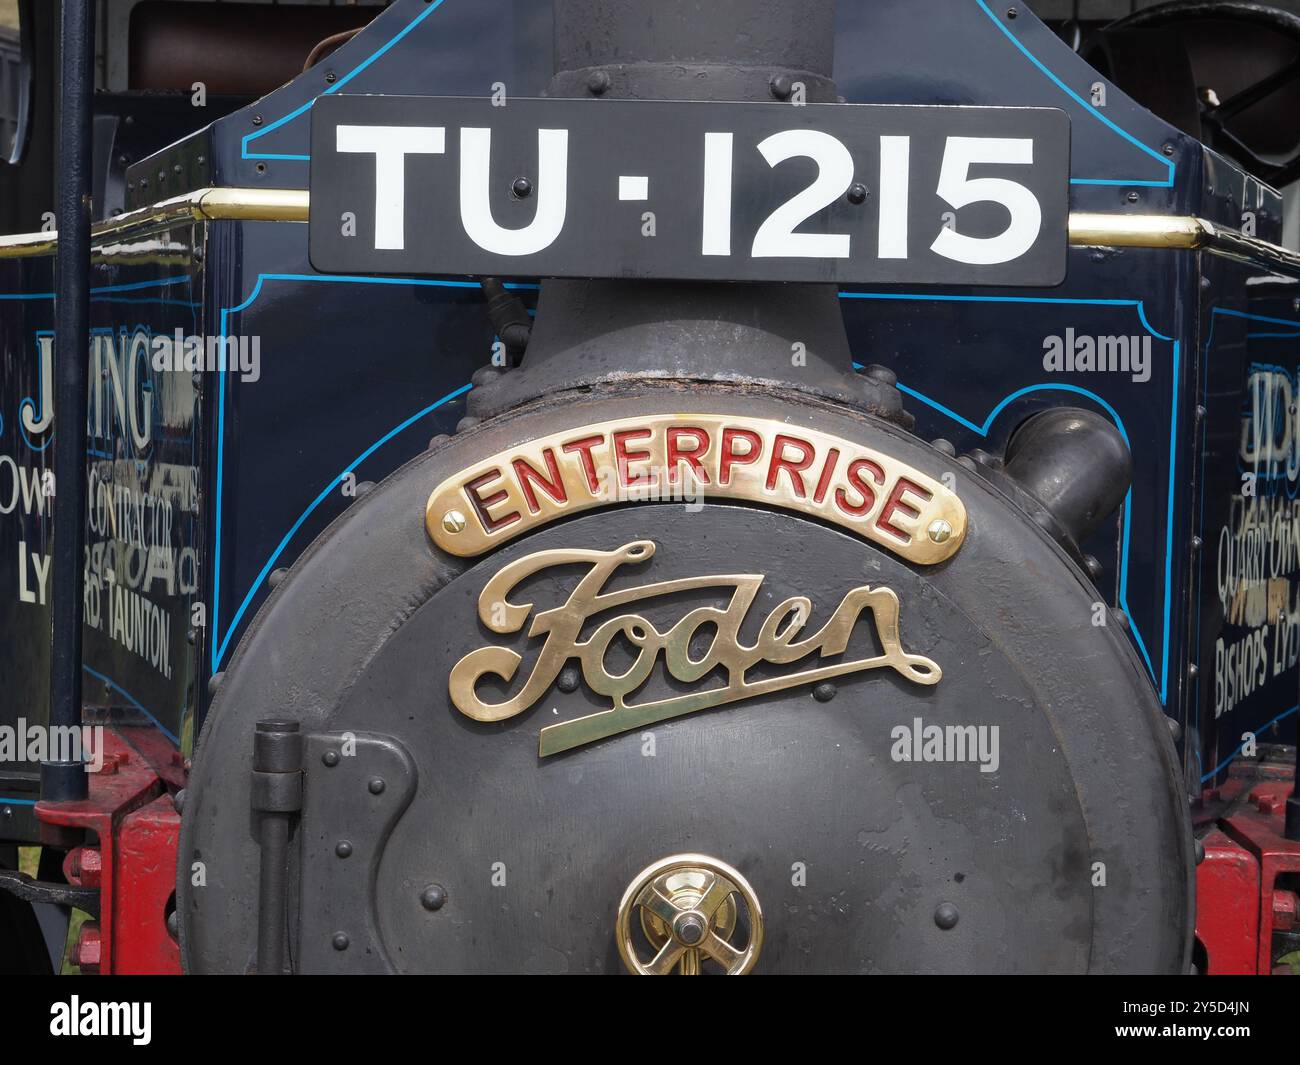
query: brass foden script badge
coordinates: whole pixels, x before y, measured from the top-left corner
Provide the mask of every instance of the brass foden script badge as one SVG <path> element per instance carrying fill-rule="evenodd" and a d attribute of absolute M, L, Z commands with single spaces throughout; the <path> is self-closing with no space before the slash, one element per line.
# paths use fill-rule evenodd
<path fill-rule="evenodd" d="M 441 549 L 461 557 L 480 555 L 546 523 L 597 507 L 643 500 L 694 500 L 711 497 L 742 500 L 798 511 L 844 528 L 917 564 L 935 564 L 954 555 L 966 532 L 966 512 L 959 498 L 944 485 L 888 455 L 823 432 L 766 419 L 684 414 L 629 418 L 588 425 L 536 439 L 493 456 L 444 481 L 433 491 L 426 508 L 426 527 Z"/>
<path fill-rule="evenodd" d="M 806 596 L 789 597 L 770 610 L 752 647 L 741 642 L 739 632 L 764 580 L 764 575 L 736 574 L 681 578 L 608 592 L 601 591 L 622 566 L 647 562 L 657 550 L 654 541 L 637 540 L 613 550 L 560 549 L 537 552 L 507 564 L 486 583 L 478 599 L 478 617 L 490 631 L 507 635 L 521 631 L 534 611 L 534 604 L 511 602 L 510 595 L 521 582 L 550 567 L 586 566 L 565 603 L 535 615 L 527 635 L 546 638 L 534 666 L 513 697 L 497 703 L 483 701 L 476 690 L 482 677 L 496 677 L 511 684 L 523 659 L 514 649 L 493 645 L 477 648 L 456 662 L 449 676 L 450 698 L 459 711 L 478 721 L 497 722 L 524 712 L 549 690 L 567 661 L 577 658 L 587 687 L 610 700 L 610 709 L 545 727 L 540 732 L 539 755 L 547 756 L 660 721 L 786 689 L 852 673 L 889 667 L 915 684 L 934 685 L 941 679 L 941 668 L 929 658 L 905 651 L 900 641 L 898 596 L 891 588 L 862 586 L 849 589 L 822 628 L 800 639 L 814 606 Z M 588 619 L 619 607 L 698 589 L 710 589 L 729 599 L 724 607 L 704 606 L 690 610 L 664 632 L 636 613 L 621 613 L 598 625 L 586 640 L 579 639 Z M 746 673 L 760 663 L 791 665 L 814 654 L 823 659 L 845 654 L 858 619 L 869 610 L 881 653 L 747 681 Z M 686 684 L 699 682 L 719 666 L 726 672 L 725 684 L 652 701 L 630 703 L 627 699 L 649 680 L 661 657 L 669 675 Z M 605 662 L 611 643 L 620 637 L 632 646 L 635 659 L 625 673 L 610 674 Z M 691 657 L 692 638 L 710 624 L 717 629 L 705 653 L 697 659 Z"/>

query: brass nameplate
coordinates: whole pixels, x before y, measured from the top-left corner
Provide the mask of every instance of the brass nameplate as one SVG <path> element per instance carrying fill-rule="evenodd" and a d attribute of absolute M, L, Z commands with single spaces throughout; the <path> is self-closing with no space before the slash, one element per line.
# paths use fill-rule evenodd
<path fill-rule="evenodd" d="M 814 605 L 803 595 L 788 598 L 770 610 L 752 647 L 741 642 L 739 632 L 765 578 L 761 575 L 743 574 L 680 578 L 613 592 L 601 591 L 620 567 L 647 561 L 655 554 L 655 542 L 641 539 L 612 550 L 561 549 L 542 551 L 507 564 L 486 583 L 478 599 L 478 617 L 490 631 L 509 635 L 523 630 L 535 604 L 510 602 L 509 595 L 524 579 L 552 567 L 583 565 L 588 567 L 563 605 L 536 614 L 527 635 L 546 638 L 534 666 L 514 696 L 496 704 L 481 700 L 476 688 L 483 677 L 496 677 L 511 684 L 523 659 L 512 649 L 494 645 L 477 648 L 458 661 L 449 674 L 449 696 L 458 710 L 477 721 L 497 722 L 524 712 L 550 689 L 567 661 L 577 658 L 586 687 L 610 700 L 611 709 L 542 728 L 538 754 L 545 756 L 686 714 L 856 672 L 890 668 L 914 684 L 935 685 L 943 676 L 934 660 L 903 650 L 899 629 L 900 603 L 894 590 L 860 585 L 848 591 L 823 627 L 800 640 Z M 693 608 L 663 633 L 638 613 L 619 614 L 598 625 L 585 641 L 579 638 L 589 618 L 619 607 L 696 589 L 714 589 L 729 600 L 725 606 Z M 788 666 L 815 654 L 820 658 L 842 655 L 863 612 L 870 611 L 881 654 L 749 681 L 745 674 L 760 662 Z M 719 667 L 726 673 L 726 684 L 655 701 L 630 704 L 627 699 L 648 680 L 661 658 L 669 674 L 684 684 L 697 683 Z M 636 649 L 633 664 L 621 674 L 610 674 L 605 662 L 611 643 L 620 637 Z M 707 649 L 699 659 L 691 658 L 691 642 L 696 633 L 709 624 L 717 628 Z"/>
<path fill-rule="evenodd" d="M 445 551 L 461 557 L 480 555 L 548 522 L 606 505 L 647 500 L 737 499 L 796 511 L 833 523 L 918 564 L 934 564 L 951 557 L 960 546 L 966 531 L 966 513 L 959 498 L 941 483 L 890 456 L 827 433 L 766 419 L 683 414 L 630 418 L 593 424 L 533 440 L 492 456 L 447 479 L 433 491 L 426 508 L 426 527 L 434 542 Z"/>

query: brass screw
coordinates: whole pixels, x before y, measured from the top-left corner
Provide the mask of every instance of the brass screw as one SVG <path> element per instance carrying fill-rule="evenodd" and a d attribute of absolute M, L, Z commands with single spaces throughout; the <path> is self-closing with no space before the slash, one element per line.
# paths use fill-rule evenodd
<path fill-rule="evenodd" d="M 928 526 L 927 532 L 931 541 L 936 544 L 942 544 L 946 542 L 952 534 L 952 527 L 949 522 L 943 519 L 937 519 Z"/>
<path fill-rule="evenodd" d="M 467 522 L 465 517 L 460 511 L 452 510 L 443 515 L 442 522 L 442 526 L 448 533 L 457 534 L 461 532 L 466 528 Z"/>

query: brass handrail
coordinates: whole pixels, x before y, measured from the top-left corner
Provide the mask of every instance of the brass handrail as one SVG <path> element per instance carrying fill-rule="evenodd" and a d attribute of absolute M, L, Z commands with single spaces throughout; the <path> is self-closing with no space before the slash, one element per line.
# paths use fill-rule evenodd
<path fill-rule="evenodd" d="M 1194 216 L 1089 213 L 1079 212 L 1069 215 L 1069 244 L 1076 247 L 1107 247 L 1182 250 L 1203 250 L 1300 278 L 1300 253 Z M 95 242 L 130 231 L 159 229 L 183 221 L 234 220 L 307 223 L 309 216 L 309 192 L 301 189 L 205 188 L 116 216 L 93 226 L 92 235 Z M 52 254 L 57 244 L 56 231 L 0 236 L 0 259 Z"/>

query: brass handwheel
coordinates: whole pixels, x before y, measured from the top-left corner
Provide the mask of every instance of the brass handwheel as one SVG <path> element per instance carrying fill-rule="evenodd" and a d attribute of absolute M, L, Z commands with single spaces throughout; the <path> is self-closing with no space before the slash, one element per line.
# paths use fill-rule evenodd
<path fill-rule="evenodd" d="M 728 975 L 745 975 L 754 968 L 763 943 L 763 918 L 756 894 L 742 875 L 728 864 L 704 855 L 685 854 L 668 857 L 648 867 L 635 877 L 620 900 L 616 926 L 617 949 L 630 972 L 640 975 L 700 975 L 700 962 L 706 958 L 718 963 Z M 651 959 L 643 962 L 633 938 L 632 916 L 639 912 L 642 931 L 655 953 Z M 748 943 L 741 949 L 731 943 L 742 905 L 747 915 Z"/>

